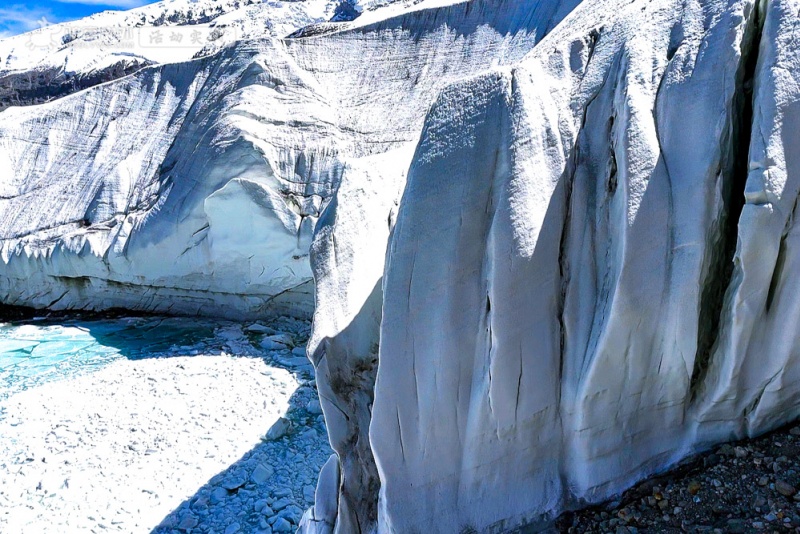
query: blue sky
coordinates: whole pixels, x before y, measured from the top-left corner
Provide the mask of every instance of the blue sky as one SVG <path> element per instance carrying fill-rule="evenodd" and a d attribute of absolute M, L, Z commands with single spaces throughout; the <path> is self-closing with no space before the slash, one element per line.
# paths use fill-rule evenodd
<path fill-rule="evenodd" d="M 0 38 L 18 34 L 40 27 L 42 24 L 62 22 L 81 18 L 97 12 L 112 9 L 129 9 L 150 3 L 156 0 L 40 0 L 35 2 L 14 0 L 0 0 Z"/>

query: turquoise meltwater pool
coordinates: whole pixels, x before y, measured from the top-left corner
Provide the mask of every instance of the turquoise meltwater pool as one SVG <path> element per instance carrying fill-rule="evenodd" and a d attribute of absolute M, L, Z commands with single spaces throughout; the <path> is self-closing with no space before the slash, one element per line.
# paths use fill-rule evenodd
<path fill-rule="evenodd" d="M 64 378 L 102 366 L 118 358 L 136 359 L 174 354 L 191 354 L 209 347 L 214 337 L 214 331 L 218 323 L 203 320 L 180 318 L 134 317 L 96 320 L 73 320 L 61 322 L 43 321 L 29 321 L 24 324 L 14 324 L 8 323 L 0 325 L 0 399 L 49 380 Z"/>

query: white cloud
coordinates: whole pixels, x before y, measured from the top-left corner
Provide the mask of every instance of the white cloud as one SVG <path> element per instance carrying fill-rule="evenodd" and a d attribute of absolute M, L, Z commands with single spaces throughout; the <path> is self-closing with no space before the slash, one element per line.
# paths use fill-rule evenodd
<path fill-rule="evenodd" d="M 0 7 L 0 38 L 4 38 L 36 29 L 50 24 L 56 22 L 55 18 L 49 9 L 35 7 L 31 7 L 21 4 L 15 4 L 4 7 Z"/>
<path fill-rule="evenodd" d="M 71 4 L 94 5 L 115 8 L 129 9 L 139 7 L 153 2 L 155 0 L 56 0 L 57 2 Z"/>

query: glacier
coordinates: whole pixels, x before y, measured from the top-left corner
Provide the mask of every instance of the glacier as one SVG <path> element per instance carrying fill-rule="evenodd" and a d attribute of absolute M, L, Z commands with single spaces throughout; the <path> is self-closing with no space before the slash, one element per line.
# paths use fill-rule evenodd
<path fill-rule="evenodd" d="M 716 443 L 757 435 L 798 417 L 797 334 L 791 270 L 794 214 L 800 183 L 795 166 L 800 54 L 794 45 L 800 6 L 795 0 L 704 2 L 584 1 L 519 63 L 449 85 L 429 111 L 398 202 L 381 191 L 388 208 L 372 230 L 365 219 L 347 224 L 365 193 L 341 186 L 334 201 L 343 220 L 321 227 L 312 248 L 318 291 L 315 331 L 337 313 L 347 320 L 337 336 L 313 336 L 320 370 L 328 372 L 338 403 L 326 413 L 333 429 L 350 427 L 350 454 L 361 457 L 358 465 L 340 455 L 339 515 L 317 531 L 316 510 L 308 513 L 308 531 L 442 532 L 507 532 L 521 527 L 545 529 L 561 511 L 607 500 L 636 482 Z M 348 494 L 364 495 L 365 486 L 376 507 L 354 528 L 341 520 Z M 318 270 L 349 243 L 355 260 L 330 277 Z M 346 315 L 321 293 L 339 297 L 359 291 L 365 304 Z M 358 256 L 380 237 L 389 245 L 369 255 L 378 275 L 365 281 L 358 271 L 370 263 Z M 335 465 L 321 475 L 319 499 L 330 495 Z M 370 458 L 376 463 L 373 478 L 363 476 Z M 347 485 L 354 476 L 360 483 L 356 491 Z"/>
<path fill-rule="evenodd" d="M 353 22 L 322 26 L 307 36 L 285 39 L 244 39 L 213 54 L 188 61 L 147 67 L 134 74 L 38 105 L 8 107 L 0 116 L 0 289 L 5 303 L 55 309 L 104 309 L 117 307 L 154 312 L 254 317 L 267 313 L 309 315 L 313 307 L 312 272 L 307 258 L 313 229 L 346 169 L 375 154 L 411 153 L 426 112 L 437 92 L 450 82 L 497 65 L 518 61 L 536 42 L 535 17 L 526 18 L 527 8 L 508 21 L 487 8 L 438 1 L 405 9 L 392 5 L 363 14 Z"/>
<path fill-rule="evenodd" d="M 337 22 L 334 3 L 295 3 L 306 15 L 281 19 L 275 4 L 225 3 L 218 17 L 242 34 L 185 57 L 143 56 L 135 70 L 52 99 L 12 104 L 0 113 L 0 290 L 3 303 L 58 309 L 127 309 L 242 319 L 274 314 L 314 315 L 308 347 L 334 454 L 321 471 L 313 506 L 304 516 L 301 533 L 484 532 L 546 529 L 560 512 L 607 500 L 640 480 L 716 443 L 757 435 L 800 417 L 795 209 L 800 191 L 800 50 L 796 45 L 800 0 L 427 0 L 353 5 L 358 18 Z M 5 68 L 28 69 L 57 60 L 50 51 Z M 79 68 L 116 61 L 111 45 Z M 214 20 L 176 17 L 176 23 L 214 25 Z"/>

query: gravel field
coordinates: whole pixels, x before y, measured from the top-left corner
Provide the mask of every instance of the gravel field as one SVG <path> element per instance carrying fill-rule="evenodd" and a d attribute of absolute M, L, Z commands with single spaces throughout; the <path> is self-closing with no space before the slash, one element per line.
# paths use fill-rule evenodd
<path fill-rule="evenodd" d="M 717 534 L 737 533 L 800 532 L 800 434 L 800 425 L 782 428 L 756 439 L 721 446 L 709 452 L 689 459 L 670 472 L 647 480 L 625 493 L 619 500 L 575 513 L 564 514 L 557 523 L 559 532 L 574 533 L 660 533 L 705 532 Z"/>
<path fill-rule="evenodd" d="M 0 532 L 7 534 L 94 532 L 287 532 L 294 529 L 304 509 L 311 504 L 318 471 L 331 454 L 317 398 L 313 374 L 302 349 L 309 324 L 287 320 L 276 326 L 226 324 L 216 329 L 212 340 L 135 360 L 122 357 L 60 379 L 51 379 L 0 399 Z"/>
<path fill-rule="evenodd" d="M 192 337 L 183 325 L 152 318 L 124 327 L 126 343 L 133 332 L 141 332 L 135 358 L 87 346 L 87 335 L 74 333 L 75 325 L 56 330 L 51 325 L 42 330 L 55 345 L 31 345 L 39 327 L 26 324 L 13 334 L 26 341 L 0 339 L 0 349 L 25 347 L 32 359 L 24 359 L 16 352 L 5 360 L 19 367 L 3 367 L 4 390 L 0 392 L 0 533 L 23 534 L 88 532 L 262 534 L 294 532 L 304 510 L 313 503 L 317 473 L 331 454 L 311 368 L 304 353 L 309 323 L 287 319 L 267 324 L 200 326 L 208 334 L 187 345 L 165 347 L 163 339 L 179 331 L 184 342 Z M 668 473 L 644 481 L 611 503 L 560 516 L 556 524 L 559 533 L 727 533 L 800 532 L 800 426 L 788 426 L 753 440 L 724 445 L 684 462 Z M 53 347 L 70 347 L 80 345 L 70 366 L 61 358 L 52 358 Z M 94 332 L 114 332 L 107 319 Z M 142 342 L 158 333 L 158 341 Z M 147 348 L 160 349 L 147 356 Z"/>

